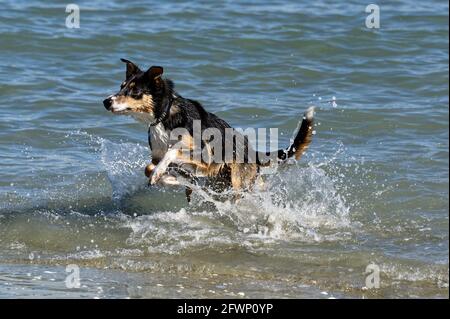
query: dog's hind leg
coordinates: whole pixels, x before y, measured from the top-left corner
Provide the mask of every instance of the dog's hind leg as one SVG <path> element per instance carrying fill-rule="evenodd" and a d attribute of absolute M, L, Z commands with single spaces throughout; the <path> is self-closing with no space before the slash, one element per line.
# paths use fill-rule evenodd
<path fill-rule="evenodd" d="M 189 204 L 191 200 L 191 196 L 193 191 L 190 187 L 186 187 L 185 190 L 185 191 L 186 198 L 188 202 Z"/>
<path fill-rule="evenodd" d="M 237 191 L 245 189 L 251 189 L 254 185 L 255 181 L 257 177 L 258 169 L 256 165 L 252 163 L 246 163 L 242 164 L 233 164 L 231 167 L 231 183 L 234 190 Z"/>
<path fill-rule="evenodd" d="M 231 165 L 231 183 L 234 193 L 233 197 L 233 201 L 236 202 L 242 197 L 242 191 L 246 190 L 250 190 L 253 188 L 257 175 L 258 170 L 256 165 L 251 163 L 245 163 L 243 164 L 235 164 Z"/>

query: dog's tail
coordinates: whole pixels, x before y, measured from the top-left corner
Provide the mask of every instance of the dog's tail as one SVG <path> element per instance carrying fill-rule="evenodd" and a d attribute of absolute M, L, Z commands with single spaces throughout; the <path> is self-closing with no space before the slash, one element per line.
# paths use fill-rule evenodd
<path fill-rule="evenodd" d="M 309 107 L 304 114 L 302 120 L 299 124 L 295 137 L 291 145 L 286 149 L 281 149 L 277 151 L 271 152 L 264 154 L 266 159 L 268 158 L 273 159 L 275 154 L 278 161 L 283 161 L 289 158 L 293 157 L 298 161 L 307 149 L 311 143 L 313 134 L 314 112 L 314 107 Z M 258 157 L 257 161 L 260 166 L 266 166 L 270 165 L 270 161 L 268 160 L 263 161 L 261 157 L 262 153 L 258 152 Z"/>

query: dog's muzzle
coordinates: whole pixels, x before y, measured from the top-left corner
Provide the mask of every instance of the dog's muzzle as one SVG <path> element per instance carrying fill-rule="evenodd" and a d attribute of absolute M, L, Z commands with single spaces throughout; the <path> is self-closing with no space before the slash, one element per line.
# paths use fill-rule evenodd
<path fill-rule="evenodd" d="M 113 102 L 111 97 L 108 98 L 103 101 L 103 103 L 104 107 L 108 110 L 110 110 L 111 106 L 112 106 L 112 102 Z"/>

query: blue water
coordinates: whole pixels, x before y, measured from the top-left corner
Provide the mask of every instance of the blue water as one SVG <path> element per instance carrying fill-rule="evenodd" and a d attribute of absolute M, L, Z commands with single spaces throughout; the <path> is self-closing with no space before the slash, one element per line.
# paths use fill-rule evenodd
<path fill-rule="evenodd" d="M 380 3 L 381 23 L 379 30 L 365 27 L 365 3 L 358 1 L 335 3 L 320 1 L 302 4 L 295 1 L 154 2 L 132 1 L 80 1 L 80 29 L 66 29 L 66 4 L 55 1 L 1 1 L 0 20 L 0 297 L 186 297 L 379 298 L 448 298 L 449 178 L 448 3 L 441 1 Z M 279 143 L 286 146 L 303 111 L 310 105 L 316 105 L 316 132 L 312 145 L 300 162 L 285 168 L 268 179 L 268 189 L 249 194 L 237 204 L 218 202 L 202 193 L 195 194 L 192 205 L 186 204 L 182 189 L 147 188 L 143 168 L 150 160 L 145 126 L 128 117 L 111 115 L 102 105 L 103 98 L 117 91 L 125 75 L 120 58 L 129 58 L 143 67 L 161 64 L 181 95 L 195 99 L 237 128 L 279 127 Z M 70 290 L 64 286 L 67 264 L 80 265 L 82 288 Z M 373 263 L 380 267 L 380 289 L 366 289 L 366 266 Z"/>

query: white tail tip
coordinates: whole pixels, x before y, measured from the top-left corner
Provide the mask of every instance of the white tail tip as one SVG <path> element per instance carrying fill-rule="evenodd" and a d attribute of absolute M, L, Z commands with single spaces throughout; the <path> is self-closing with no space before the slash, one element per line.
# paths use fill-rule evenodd
<path fill-rule="evenodd" d="M 306 111 L 304 115 L 307 120 L 312 120 L 314 116 L 315 107 L 314 106 L 310 106 L 312 107 L 309 107 Z"/>

